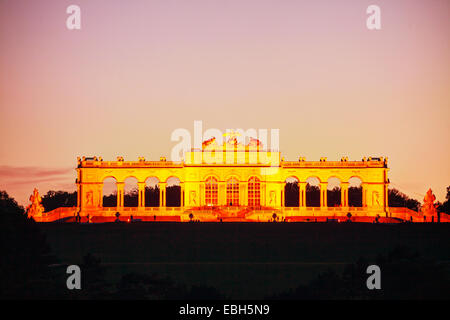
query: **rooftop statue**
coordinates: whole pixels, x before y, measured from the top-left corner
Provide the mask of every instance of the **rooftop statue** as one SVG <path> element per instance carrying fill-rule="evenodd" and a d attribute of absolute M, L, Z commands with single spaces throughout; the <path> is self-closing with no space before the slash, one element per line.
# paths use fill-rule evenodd
<path fill-rule="evenodd" d="M 213 137 L 209 139 L 204 141 L 203 143 L 202 141 L 202 147 L 204 148 L 209 146 L 210 145 L 217 145 L 216 143 L 216 139 L 217 138 Z"/>
<path fill-rule="evenodd" d="M 227 144 L 234 146 L 237 146 L 239 144 L 238 139 L 239 135 L 240 136 L 242 135 L 238 132 L 231 131 L 224 134 L 223 135 L 224 137 L 228 137 Z"/>
<path fill-rule="evenodd" d="M 232 146 L 233 148 L 236 146 L 243 146 L 243 145 L 240 141 L 241 134 L 238 132 L 233 131 L 222 134 L 225 138 L 223 142 L 224 147 L 228 146 Z M 215 136 L 202 142 L 202 148 L 204 149 L 209 148 L 207 149 L 219 147 Z M 249 142 L 247 145 L 250 147 L 260 148 L 263 146 L 261 141 L 258 139 L 251 137 L 249 137 Z"/>
<path fill-rule="evenodd" d="M 42 199 L 38 192 L 37 188 L 34 188 L 33 193 L 30 197 L 29 199 L 31 203 L 31 204 L 26 208 L 28 217 L 42 216 L 43 211 L 44 213 L 44 208 L 42 204 L 41 203 Z"/>
<path fill-rule="evenodd" d="M 262 142 L 258 139 L 252 137 L 248 138 L 250 139 L 248 146 L 255 147 L 262 147 Z"/>

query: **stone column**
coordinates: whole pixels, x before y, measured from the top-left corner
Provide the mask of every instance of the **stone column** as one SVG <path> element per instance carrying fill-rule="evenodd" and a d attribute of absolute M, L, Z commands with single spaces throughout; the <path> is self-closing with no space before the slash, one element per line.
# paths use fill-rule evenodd
<path fill-rule="evenodd" d="M 205 182 L 201 182 L 200 185 L 198 199 L 199 197 L 199 206 L 204 206 L 206 202 L 205 196 L 206 184 Z"/>
<path fill-rule="evenodd" d="M 285 207 L 285 198 L 286 182 L 285 180 L 282 184 L 281 191 L 281 207 Z"/>
<path fill-rule="evenodd" d="M 260 205 L 262 206 L 266 206 L 266 184 L 265 180 L 263 183 L 261 180 L 260 191 Z"/>
<path fill-rule="evenodd" d="M 362 182 L 364 183 L 361 183 L 362 193 L 362 207 L 367 207 L 367 187 L 366 183 Z"/>
<path fill-rule="evenodd" d="M 183 208 L 185 204 L 185 183 L 180 181 L 180 207 Z"/>
<path fill-rule="evenodd" d="M 341 206 L 344 207 L 348 207 L 348 195 L 349 183 L 347 182 L 341 182 Z"/>
<path fill-rule="evenodd" d="M 221 206 L 228 206 L 227 199 L 227 197 L 226 182 L 220 181 L 218 183 L 218 205 Z"/>
<path fill-rule="evenodd" d="M 385 172 L 384 187 L 384 208 L 386 213 L 388 213 L 389 206 L 388 197 L 388 193 L 389 181 L 386 176 L 387 176 L 387 172 Z"/>
<path fill-rule="evenodd" d="M 102 203 L 103 198 L 102 196 L 103 192 L 102 191 L 103 187 L 103 183 L 102 182 L 98 182 L 92 187 L 94 187 L 93 194 L 93 205 L 99 209 L 100 208 L 104 205 Z"/>
<path fill-rule="evenodd" d="M 103 207 L 103 183 L 98 183 L 98 189 L 97 187 L 98 197 L 98 207 L 101 208 Z"/>
<path fill-rule="evenodd" d="M 239 182 L 239 204 L 240 206 L 244 206 L 245 205 L 244 202 L 244 183 L 246 182 Z"/>
<path fill-rule="evenodd" d="M 82 205 L 82 185 L 78 180 L 77 183 L 77 208 L 80 209 L 81 209 Z"/>
<path fill-rule="evenodd" d="M 138 208 L 145 207 L 145 187 L 146 183 L 144 182 L 138 182 Z"/>
<path fill-rule="evenodd" d="M 82 207 L 82 178 L 81 169 L 79 168 L 76 169 L 77 173 L 76 183 L 77 189 L 77 212 L 81 211 Z"/>
<path fill-rule="evenodd" d="M 299 207 L 306 207 L 306 182 L 300 182 L 298 183 L 299 189 Z"/>
<path fill-rule="evenodd" d="M 124 206 L 124 187 L 125 183 L 123 182 L 116 182 L 117 188 L 117 207 L 119 208 L 123 208 Z"/>
<path fill-rule="evenodd" d="M 248 181 L 247 181 L 243 183 L 242 182 L 243 196 L 243 206 L 248 206 Z"/>
<path fill-rule="evenodd" d="M 160 190 L 159 199 L 160 200 L 159 205 L 161 207 L 165 207 L 166 205 L 166 189 L 167 183 L 165 182 L 160 182 L 159 185 Z"/>
<path fill-rule="evenodd" d="M 327 208 L 327 182 L 321 182 L 320 185 L 320 190 L 321 198 L 320 203 L 321 207 Z"/>

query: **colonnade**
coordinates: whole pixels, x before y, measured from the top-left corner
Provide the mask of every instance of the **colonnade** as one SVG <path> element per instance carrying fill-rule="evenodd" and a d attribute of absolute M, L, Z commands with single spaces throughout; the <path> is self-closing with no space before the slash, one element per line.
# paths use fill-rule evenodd
<path fill-rule="evenodd" d="M 121 208 L 125 207 L 124 203 L 125 191 L 125 182 L 116 182 L 117 196 L 117 207 Z M 166 207 L 167 201 L 167 182 L 158 182 L 159 190 L 159 207 Z M 145 196 L 145 192 L 146 182 L 138 182 L 138 208 L 142 208 L 146 207 Z M 180 182 L 180 206 L 184 206 L 184 182 Z M 103 207 L 103 193 L 104 192 L 100 191 L 100 207 Z"/>
<path fill-rule="evenodd" d="M 320 207 L 328 207 L 328 182 L 319 182 L 320 194 Z M 341 194 L 341 207 L 349 207 L 349 198 L 348 194 L 349 188 L 349 182 L 340 182 Z M 299 192 L 299 207 L 307 207 L 306 202 L 306 189 L 307 181 L 303 182 L 298 182 Z M 367 207 L 367 194 L 366 190 L 367 188 L 365 183 L 361 183 L 362 191 L 362 207 Z M 283 192 L 283 196 L 284 195 L 282 203 L 284 207 L 285 201 L 285 196 Z M 284 185 L 285 187 L 286 183 L 285 181 Z M 282 189 L 285 190 L 285 188 Z"/>
<path fill-rule="evenodd" d="M 222 206 L 228 205 L 227 200 L 227 181 L 219 181 L 217 191 L 217 205 Z M 307 181 L 298 182 L 299 193 L 298 194 L 298 208 L 307 207 L 306 200 L 306 191 Z M 244 182 L 239 182 L 239 206 L 248 206 L 248 185 Z M 324 208 L 328 207 L 328 182 L 319 182 L 320 192 L 320 207 Z M 349 207 L 349 182 L 340 182 L 341 194 L 341 207 Z M 167 207 L 167 182 L 159 182 L 159 207 Z M 117 207 L 120 208 L 124 207 L 125 186 L 125 182 L 116 182 L 117 192 Z M 145 196 L 145 192 L 146 182 L 138 182 L 138 208 L 142 208 L 146 207 Z M 260 196 L 259 200 L 261 206 L 271 206 L 265 199 L 269 197 L 265 194 L 266 186 L 266 182 L 260 181 Z M 362 192 L 362 207 L 367 207 L 367 188 L 366 183 L 361 182 Z M 185 200 L 185 182 L 180 182 L 180 206 L 184 208 Z M 207 205 L 205 202 L 205 183 L 203 182 L 200 187 L 200 200 L 199 205 Z M 285 207 L 285 190 L 286 182 L 284 182 L 281 192 L 281 207 Z M 101 191 L 100 200 L 100 207 L 103 207 L 103 196 Z M 384 196 L 387 198 L 387 194 Z"/>

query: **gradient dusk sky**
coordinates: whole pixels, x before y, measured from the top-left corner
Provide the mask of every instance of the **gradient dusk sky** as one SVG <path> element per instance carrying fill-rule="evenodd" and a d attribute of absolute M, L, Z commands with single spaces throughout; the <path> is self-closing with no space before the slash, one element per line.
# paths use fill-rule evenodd
<path fill-rule="evenodd" d="M 420 201 L 430 186 L 441 202 L 445 199 L 445 189 L 450 183 L 449 149 L 450 89 L 450 0 L 342 1 L 188 0 L 168 1 L 64 0 L 44 1 L 0 0 L 0 189 L 5 190 L 22 204 L 26 204 L 34 186 L 44 195 L 48 190 L 75 190 L 76 156 L 102 156 L 104 160 L 115 160 L 119 154 L 127 160 L 137 160 L 138 155 L 155 160 L 162 156 L 169 156 L 176 143 L 170 140 L 172 130 L 184 127 L 192 132 L 194 120 L 203 120 L 203 128 L 280 129 L 280 149 L 287 160 L 297 160 L 299 155 L 317 161 L 322 155 L 336 161 L 345 155 L 351 160 L 359 160 L 365 156 L 388 156 L 392 186 Z M 366 28 L 366 9 L 372 3 L 381 7 L 382 30 L 371 31 Z M 71 3 L 81 7 L 81 30 L 68 30 L 66 9 Z"/>

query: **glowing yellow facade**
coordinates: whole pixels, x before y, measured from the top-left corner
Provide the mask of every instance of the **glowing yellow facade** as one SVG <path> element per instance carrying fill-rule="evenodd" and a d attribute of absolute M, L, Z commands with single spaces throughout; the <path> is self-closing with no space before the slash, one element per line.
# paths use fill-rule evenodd
<path fill-rule="evenodd" d="M 158 161 L 146 161 L 143 157 L 136 161 L 125 161 L 121 156 L 115 161 L 104 161 L 100 158 L 78 158 L 77 172 L 78 210 L 81 216 L 112 216 L 117 212 L 138 216 L 177 215 L 182 222 L 194 218 L 204 221 L 212 221 L 221 217 L 236 215 L 251 221 L 265 221 L 271 218 L 275 212 L 278 217 L 285 218 L 295 216 L 344 216 L 351 212 L 353 216 L 357 215 L 385 217 L 389 215 L 388 196 L 387 159 L 379 158 L 365 158 L 360 161 L 348 161 L 346 156 L 339 161 L 327 161 L 326 157 L 317 161 L 305 161 L 304 157 L 296 161 L 284 161 L 279 153 L 260 149 L 259 145 L 237 145 L 231 146 L 224 144 L 223 148 L 212 147 L 204 144 L 202 149 L 186 152 L 184 160 L 179 162 L 167 161 L 163 157 Z M 155 208 L 146 206 L 144 197 L 146 180 L 151 177 L 155 177 L 159 180 L 160 196 L 160 206 Z M 104 208 L 102 203 L 103 195 L 103 181 L 111 176 L 117 180 L 117 208 Z M 166 192 L 167 180 L 172 177 L 179 178 L 181 190 L 181 206 L 173 208 L 166 207 Z M 306 207 L 306 180 L 311 177 L 316 177 L 320 182 L 320 207 Z M 138 180 L 138 207 L 124 207 L 124 183 L 129 176 Z M 362 208 L 349 207 L 348 200 L 349 178 L 358 177 L 362 182 Z M 291 177 L 297 178 L 299 189 L 299 207 L 284 207 L 286 180 Z M 341 195 L 341 207 L 327 207 L 327 188 L 328 180 L 333 177 L 340 179 Z"/>

